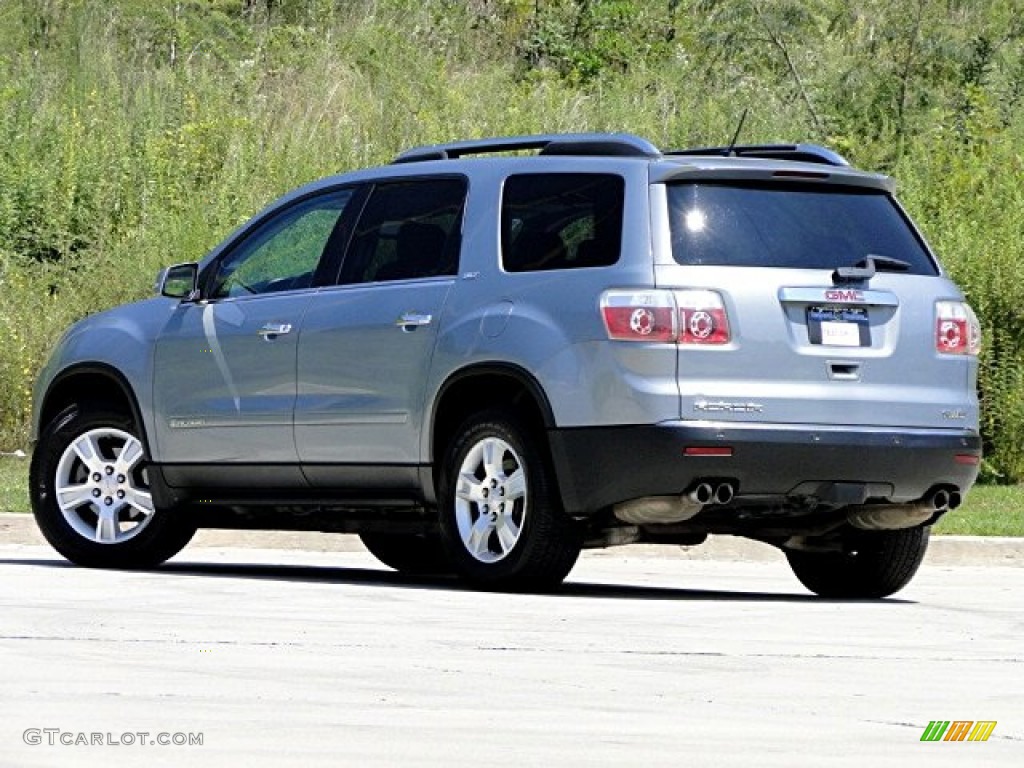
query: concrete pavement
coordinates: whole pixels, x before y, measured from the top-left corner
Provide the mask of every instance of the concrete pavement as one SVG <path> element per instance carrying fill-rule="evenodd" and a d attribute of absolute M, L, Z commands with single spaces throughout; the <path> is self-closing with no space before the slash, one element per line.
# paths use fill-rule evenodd
<path fill-rule="evenodd" d="M 312 532 L 201 530 L 187 549 L 215 547 L 282 549 L 298 549 L 315 552 L 365 552 L 356 536 Z M 926 563 L 948 565 L 1024 565 L 1024 538 L 996 537 L 932 536 Z M 633 545 L 588 553 L 592 556 L 632 554 L 636 556 L 661 557 L 676 559 L 762 561 L 782 561 L 782 555 L 774 548 L 764 544 L 730 536 L 713 536 L 704 544 L 694 547 L 651 545 Z M 0 514 L 0 544 L 45 544 L 30 514 Z"/>
<path fill-rule="evenodd" d="M 46 546 L 0 543 L 0 766 L 100 765 L 393 766 L 912 766 L 1019 765 L 1024 749 L 1023 569 L 1017 557 L 981 566 L 949 562 L 941 544 L 908 588 L 889 600 L 843 603 L 816 599 L 802 589 L 775 550 L 740 553 L 637 546 L 585 553 L 562 591 L 553 595 L 505 595 L 469 591 L 453 581 L 404 578 L 380 566 L 350 537 L 312 536 L 339 547 L 333 551 L 244 548 L 202 538 L 158 571 L 137 574 L 70 567 Z M 987 742 L 920 742 L 925 728 L 934 720 L 996 721 Z M 22 523 L 3 519 L 5 541 Z"/>

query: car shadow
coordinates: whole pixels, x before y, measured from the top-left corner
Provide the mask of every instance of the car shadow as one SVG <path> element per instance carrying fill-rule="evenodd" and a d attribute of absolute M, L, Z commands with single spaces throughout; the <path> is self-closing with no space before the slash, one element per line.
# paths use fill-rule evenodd
<path fill-rule="evenodd" d="M 226 578 L 398 588 L 416 590 L 471 592 L 480 590 L 452 576 L 411 576 L 388 570 L 372 568 L 278 564 L 191 562 L 172 562 L 154 568 L 153 573 L 168 573 L 207 578 Z M 892 597 L 881 600 L 835 600 L 822 598 L 808 593 L 789 593 L 682 588 L 644 585 L 614 584 L 571 580 L 571 576 L 561 587 L 541 595 L 554 599 L 565 597 L 657 601 L 721 601 L 767 603 L 856 604 L 901 605 L 916 604 L 916 601 Z M 54 568 L 78 568 L 63 559 L 42 559 L 0 558 L 0 565 L 9 565 Z"/>

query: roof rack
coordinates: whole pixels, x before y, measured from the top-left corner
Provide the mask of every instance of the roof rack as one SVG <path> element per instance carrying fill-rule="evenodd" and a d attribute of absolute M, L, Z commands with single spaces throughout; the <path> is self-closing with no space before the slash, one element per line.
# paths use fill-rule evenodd
<path fill-rule="evenodd" d="M 775 144 L 771 145 L 740 145 L 728 147 L 709 147 L 670 151 L 664 154 L 674 156 L 711 156 L 760 158 L 806 162 L 836 166 L 850 166 L 849 162 L 839 154 L 825 147 L 812 144 Z"/>
<path fill-rule="evenodd" d="M 648 140 L 631 134 L 621 133 L 578 133 L 574 134 L 549 134 L 502 137 L 460 141 L 414 148 L 401 153 L 391 162 L 402 163 L 461 158 L 465 155 L 484 154 L 530 150 L 539 150 L 540 155 L 641 157 L 654 158 L 661 157 L 661 152 Z"/>

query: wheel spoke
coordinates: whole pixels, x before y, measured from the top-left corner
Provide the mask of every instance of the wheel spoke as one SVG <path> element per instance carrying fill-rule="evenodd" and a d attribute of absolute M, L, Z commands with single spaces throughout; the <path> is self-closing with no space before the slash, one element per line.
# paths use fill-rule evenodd
<path fill-rule="evenodd" d="M 474 475 L 464 471 L 460 476 L 457 485 L 456 493 L 457 497 L 469 502 L 481 502 L 484 498 L 483 493 L 483 485 L 479 483 Z"/>
<path fill-rule="evenodd" d="M 492 528 L 489 517 L 481 515 L 474 524 L 465 543 L 469 551 L 476 556 L 487 555 L 489 551 L 489 541 Z"/>
<path fill-rule="evenodd" d="M 56 490 L 59 506 L 62 510 L 75 509 L 84 503 L 93 501 L 92 489 L 87 485 L 84 484 L 80 485 L 58 486 Z"/>
<path fill-rule="evenodd" d="M 493 439 L 488 439 L 483 443 L 482 450 L 483 457 L 482 459 L 486 474 L 490 477 L 498 477 L 502 476 L 502 460 L 504 452 L 504 444 L 497 440 Z"/>
<path fill-rule="evenodd" d="M 507 515 L 503 515 L 499 517 L 496 527 L 496 532 L 504 553 L 508 552 L 514 547 L 518 540 L 520 532 L 519 528 L 511 517 Z"/>
<path fill-rule="evenodd" d="M 96 472 L 101 470 L 103 462 L 102 456 L 100 452 L 93 433 L 88 433 L 81 436 L 72 443 L 71 447 L 75 453 L 91 472 Z"/>
<path fill-rule="evenodd" d="M 508 501 L 512 501 L 524 497 L 526 493 L 526 477 L 521 467 L 518 467 L 507 479 L 505 483 L 505 487 L 506 493 L 504 498 Z"/>
<path fill-rule="evenodd" d="M 129 474 L 143 457 L 143 449 L 140 441 L 133 439 L 126 442 L 122 448 L 115 465 L 117 470 L 124 474 Z"/>
<path fill-rule="evenodd" d="M 112 543 L 116 542 L 119 532 L 118 522 L 114 510 L 108 507 L 101 508 L 97 519 L 95 537 L 97 542 L 104 543 Z"/>
<path fill-rule="evenodd" d="M 129 513 L 133 518 L 139 512 L 144 516 L 148 516 L 154 512 L 154 508 L 151 493 L 140 489 L 134 489 L 127 492 L 124 503 L 131 508 Z"/>

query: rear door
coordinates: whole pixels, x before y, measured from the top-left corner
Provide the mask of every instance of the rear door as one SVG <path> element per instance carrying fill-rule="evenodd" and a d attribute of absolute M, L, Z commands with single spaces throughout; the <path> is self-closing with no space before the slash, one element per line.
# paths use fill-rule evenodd
<path fill-rule="evenodd" d="M 666 185 L 670 258 L 663 258 L 655 273 L 658 287 L 675 289 L 682 308 L 678 368 L 682 418 L 750 422 L 919 427 L 968 427 L 976 417 L 972 357 L 965 355 L 970 327 L 960 292 L 941 272 L 902 210 L 884 189 L 832 184 L 698 181 Z M 946 340 L 938 338 L 944 320 L 948 320 Z"/>
<path fill-rule="evenodd" d="M 321 290 L 310 304 L 302 325 L 298 351 L 298 395 L 295 413 L 295 436 L 305 475 L 316 485 L 337 486 L 378 482 L 365 469 L 369 464 L 391 469 L 379 475 L 380 482 L 413 482 L 414 474 L 389 471 L 400 465 L 412 469 L 420 462 L 419 445 L 427 377 L 444 305 L 457 273 L 467 181 L 460 176 L 379 182 L 373 188 L 357 222 L 335 286 Z"/>

